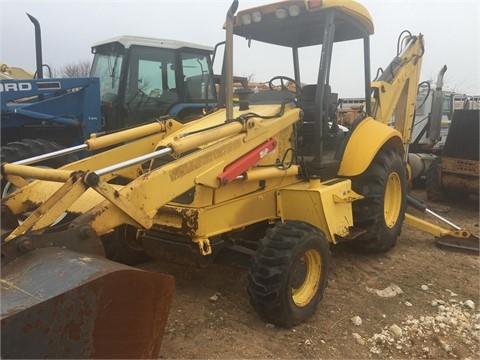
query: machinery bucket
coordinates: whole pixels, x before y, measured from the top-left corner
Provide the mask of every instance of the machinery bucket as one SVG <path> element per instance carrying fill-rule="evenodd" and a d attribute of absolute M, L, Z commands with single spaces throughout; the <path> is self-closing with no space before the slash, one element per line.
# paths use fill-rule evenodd
<path fill-rule="evenodd" d="M 435 237 L 436 244 L 442 247 L 453 248 L 463 250 L 467 252 L 472 252 L 480 256 L 480 239 L 476 236 L 470 233 L 470 236 L 466 238 L 458 238 L 450 236 L 438 238 L 440 237 Z"/>
<path fill-rule="evenodd" d="M 479 237 L 472 234 L 427 208 L 427 206 L 424 202 L 409 195 L 407 195 L 407 203 L 420 211 L 427 213 L 446 224 L 447 224 L 452 228 L 456 230 L 457 236 L 453 236 L 450 234 L 437 234 L 431 228 L 436 228 L 437 232 L 441 232 L 442 229 L 433 225 L 425 222 L 426 226 L 421 226 L 422 229 L 435 235 L 435 243 L 441 247 L 476 253 L 476 254 L 480 255 L 480 241 Z M 411 215 L 407 214 L 407 221 L 411 221 Z M 414 223 L 410 225 L 416 226 Z"/>
<path fill-rule="evenodd" d="M 162 339 L 174 290 L 174 278 L 169 275 L 152 273 L 113 262 L 101 257 L 76 253 L 62 248 L 48 247 L 31 252 L 3 266 L 1 276 L 1 358 L 158 358 Z"/>

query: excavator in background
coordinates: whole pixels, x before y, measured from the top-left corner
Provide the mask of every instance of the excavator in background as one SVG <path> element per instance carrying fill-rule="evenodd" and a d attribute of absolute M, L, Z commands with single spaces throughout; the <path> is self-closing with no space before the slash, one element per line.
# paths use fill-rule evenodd
<path fill-rule="evenodd" d="M 420 82 L 416 103 L 415 118 L 412 127 L 411 142 L 408 149 L 408 160 L 412 173 L 411 177 L 413 182 L 420 183 L 425 176 L 431 164 L 443 147 L 448 133 L 454 110 L 454 92 L 443 90 L 443 81 L 444 75 L 447 70 L 446 64 L 439 72 L 434 88 L 432 83 L 428 81 Z"/>
<path fill-rule="evenodd" d="M 454 111 L 453 117 L 445 141 L 444 146 L 431 163 L 426 174 L 426 191 L 427 199 L 433 201 L 443 201 L 452 196 L 464 198 L 470 195 L 479 196 L 480 162 L 479 160 L 480 152 L 479 144 L 480 140 L 480 110 L 476 109 L 460 109 Z"/>
<path fill-rule="evenodd" d="M 409 172 L 406 153 L 415 107 L 418 80 L 424 49 L 423 35 L 402 34 L 398 53 L 378 79 L 371 84 L 369 42 L 374 29 L 368 9 L 353 1 L 283 1 L 237 11 L 238 1 L 233 1 L 225 20 L 226 39 L 220 91 L 215 110 L 200 118 L 185 123 L 169 118 L 109 135 L 90 137 L 81 150 L 109 149 L 54 170 L 30 165 L 2 163 L 2 176 L 19 189 L 2 200 L 2 253 L 1 293 L 2 357 L 132 357 L 157 357 L 174 282 L 167 275 L 151 274 L 128 266 L 153 258 L 205 266 L 212 264 L 243 267 L 248 271 L 247 293 L 252 307 L 264 320 L 287 329 L 308 319 L 315 311 L 325 291 L 331 260 L 329 247 L 344 242 L 361 252 L 385 252 L 394 247 L 404 222 L 442 238 L 452 238 L 460 242 L 475 239 L 467 229 L 446 229 L 406 213 Z M 362 42 L 363 53 L 351 58 L 363 59 L 366 105 L 345 136 L 328 109 L 331 91 L 330 68 L 343 65 L 332 62 L 332 51 L 338 42 Z M 271 90 L 253 94 L 241 90 L 237 107 L 233 100 L 233 37 L 292 49 L 292 59 L 264 59 L 242 55 L 241 60 L 285 62 L 284 74 L 271 78 Z M 317 82 L 301 87 L 300 48 L 314 46 L 321 47 Z M 295 92 L 273 86 L 275 81 L 296 83 Z M 388 124 L 396 107 L 395 125 Z"/>
<path fill-rule="evenodd" d="M 443 90 L 443 78 L 447 69 L 444 65 L 438 75 L 434 90 L 428 81 L 420 83 L 414 122 L 412 128 L 412 140 L 408 148 L 408 162 L 411 168 L 411 177 L 413 182 L 423 180 L 426 188 L 427 199 L 433 201 L 442 201 L 447 199 L 448 195 L 479 195 L 479 179 L 480 175 L 479 166 L 479 134 L 480 112 L 478 105 L 469 95 L 461 97 L 454 92 Z"/>

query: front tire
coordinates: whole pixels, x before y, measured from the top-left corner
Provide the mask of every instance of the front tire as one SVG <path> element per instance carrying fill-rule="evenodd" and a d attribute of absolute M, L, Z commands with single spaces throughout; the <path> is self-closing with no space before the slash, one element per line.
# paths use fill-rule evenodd
<path fill-rule="evenodd" d="M 390 147 L 379 151 L 366 171 L 362 174 L 352 179 L 352 187 L 354 191 L 364 196 L 364 198 L 353 203 L 353 213 L 354 225 L 359 228 L 366 229 L 366 233 L 351 242 L 352 246 L 359 250 L 366 252 L 385 252 L 395 246 L 397 237 L 399 236 L 405 215 L 407 186 L 406 169 L 399 153 Z"/>
<path fill-rule="evenodd" d="M 314 313 L 323 295 L 326 286 L 330 262 L 329 244 L 322 231 L 310 224 L 298 221 L 288 221 L 284 223 L 278 223 L 272 228 L 267 230 L 265 237 L 260 241 L 259 246 L 253 258 L 252 265 L 248 274 L 248 286 L 247 290 L 252 306 L 260 316 L 270 323 L 282 327 L 289 328 L 306 320 Z"/>
<path fill-rule="evenodd" d="M 141 230 L 135 228 L 129 225 L 120 225 L 111 232 L 104 236 L 103 236 L 102 240 L 106 256 L 110 260 L 133 266 L 145 262 L 149 260 L 149 258 L 145 252 L 142 245 L 142 235 Z"/>

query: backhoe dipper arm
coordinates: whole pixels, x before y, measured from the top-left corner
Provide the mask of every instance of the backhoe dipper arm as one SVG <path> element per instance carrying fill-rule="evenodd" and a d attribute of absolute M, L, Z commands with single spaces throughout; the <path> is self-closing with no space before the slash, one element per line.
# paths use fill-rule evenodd
<path fill-rule="evenodd" d="M 374 106 L 373 117 L 377 120 L 388 125 L 392 118 L 393 113 L 395 116 L 393 127 L 401 133 L 405 145 L 410 143 L 412 124 L 413 124 L 418 82 L 419 82 L 420 73 L 422 58 L 424 51 L 424 42 L 422 34 L 416 36 L 408 35 L 402 40 L 407 42 L 405 47 L 392 61 L 378 79 L 371 84 L 374 100 Z"/>
<path fill-rule="evenodd" d="M 426 204 L 408 195 L 407 200 L 408 204 L 420 211 L 427 213 L 450 227 L 451 230 L 444 228 L 407 213 L 405 217 L 405 223 L 415 228 L 435 236 L 436 243 L 443 246 L 458 248 L 471 251 L 478 253 L 480 249 L 480 239 L 467 230 L 463 229 L 459 226 L 444 218 L 427 208 Z"/>

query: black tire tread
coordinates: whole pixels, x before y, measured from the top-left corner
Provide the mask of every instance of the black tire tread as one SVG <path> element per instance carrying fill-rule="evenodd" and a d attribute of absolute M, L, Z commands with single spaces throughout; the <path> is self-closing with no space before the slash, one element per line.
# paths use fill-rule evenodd
<path fill-rule="evenodd" d="M 322 299 L 324 290 L 326 286 L 328 270 L 330 265 L 330 258 L 329 245 L 322 231 L 310 224 L 299 221 L 288 221 L 284 223 L 277 223 L 274 227 L 267 230 L 265 237 L 261 239 L 248 274 L 248 286 L 247 291 L 252 306 L 259 315 L 267 321 L 278 326 L 289 328 L 307 319 L 316 309 L 318 302 Z M 323 269 L 321 282 L 317 294 L 302 315 L 293 314 L 286 299 L 291 297 L 291 293 L 287 295 L 283 289 L 286 275 L 293 260 L 295 248 L 301 247 L 303 242 L 311 239 L 312 235 L 322 238 L 321 247 Z"/>
<path fill-rule="evenodd" d="M 12 163 L 29 158 L 64 149 L 64 147 L 55 142 L 49 141 L 42 139 L 22 139 L 22 140 L 10 142 L 1 147 L 1 163 Z M 42 166 L 56 169 L 79 159 L 73 154 L 66 155 L 46 160 L 35 164 L 37 166 Z M 3 195 L 4 188 L 7 186 L 8 182 L 2 179 L 1 184 L 1 190 Z"/>
<path fill-rule="evenodd" d="M 121 225 L 108 234 L 102 237 L 102 241 L 106 257 L 110 260 L 132 266 L 148 261 L 150 259 L 144 251 L 140 249 L 135 249 L 129 246 L 127 236 L 129 236 L 127 229 L 134 229 L 128 225 Z"/>
<path fill-rule="evenodd" d="M 2 163 L 6 162 L 11 163 L 28 158 L 45 154 L 47 153 L 64 149 L 64 147 L 55 142 L 49 141 L 42 139 L 23 139 L 21 140 L 8 143 L 1 147 L 1 161 Z M 69 163 L 77 160 L 77 157 L 73 155 L 66 155 L 59 157 L 44 161 L 37 164 L 40 165 L 47 166 L 53 168 L 57 168 Z"/>
<path fill-rule="evenodd" d="M 400 234 L 405 215 L 406 205 L 406 196 L 407 186 L 406 171 L 400 154 L 395 150 L 391 148 L 386 148 L 379 151 L 366 171 L 362 174 L 352 179 L 352 187 L 354 191 L 364 196 L 364 198 L 353 203 L 354 226 L 365 229 L 368 231 L 357 239 L 352 241 L 351 245 L 359 251 L 370 253 L 375 253 L 386 252 L 396 245 L 397 238 Z M 391 170 L 397 171 L 401 180 L 402 192 L 403 196 L 400 213 L 396 223 L 390 230 L 385 223 L 384 216 L 384 197 L 387 180 Z"/>

